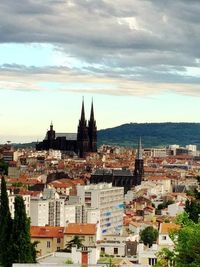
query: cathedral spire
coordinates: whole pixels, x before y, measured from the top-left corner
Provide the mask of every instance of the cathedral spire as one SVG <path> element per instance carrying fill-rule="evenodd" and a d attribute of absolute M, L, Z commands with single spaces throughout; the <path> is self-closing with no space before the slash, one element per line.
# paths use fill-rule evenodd
<path fill-rule="evenodd" d="M 90 117 L 90 121 L 94 121 L 94 114 L 93 101 L 93 97 L 92 99 L 91 110 Z"/>
<path fill-rule="evenodd" d="M 137 155 L 136 158 L 140 160 L 142 159 L 142 147 L 141 142 L 141 138 L 140 136 L 138 143 Z"/>
<path fill-rule="evenodd" d="M 85 116 L 84 103 L 84 96 L 82 100 L 82 104 L 81 117 L 81 121 L 85 121 Z"/>

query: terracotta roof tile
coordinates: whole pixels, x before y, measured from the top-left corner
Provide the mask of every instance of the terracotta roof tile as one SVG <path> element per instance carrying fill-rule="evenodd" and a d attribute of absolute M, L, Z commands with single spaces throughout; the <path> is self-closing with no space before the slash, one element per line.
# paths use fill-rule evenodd
<path fill-rule="evenodd" d="M 30 230 L 31 236 L 31 237 L 44 238 L 63 238 L 64 234 L 64 227 L 44 226 L 31 226 Z"/>
<path fill-rule="evenodd" d="M 96 233 L 96 224 L 83 224 L 69 223 L 67 227 L 66 225 L 65 232 L 63 233 L 67 234 L 84 235 L 95 235 Z"/>
<path fill-rule="evenodd" d="M 160 233 L 163 234 L 168 234 L 172 231 L 174 230 L 178 230 L 180 229 L 180 225 L 173 223 L 163 223 L 161 224 Z"/>

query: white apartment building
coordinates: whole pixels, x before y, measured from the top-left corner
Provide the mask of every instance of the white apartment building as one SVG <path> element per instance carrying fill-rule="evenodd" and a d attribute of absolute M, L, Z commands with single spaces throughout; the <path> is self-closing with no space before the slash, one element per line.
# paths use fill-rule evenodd
<path fill-rule="evenodd" d="M 64 206 L 65 218 L 65 222 L 68 223 L 76 223 L 76 206 L 74 205 L 66 205 Z"/>
<path fill-rule="evenodd" d="M 31 225 L 38 226 L 43 226 L 47 225 L 54 226 L 65 226 L 65 219 L 64 204 L 64 200 L 62 199 L 31 199 L 30 206 L 30 211 Z"/>
<path fill-rule="evenodd" d="M 10 214 L 11 212 L 11 217 L 14 218 L 14 214 L 15 210 L 14 206 L 15 200 L 16 195 L 12 194 L 11 194 L 9 195 L 8 196 L 9 204 Z M 25 208 L 27 217 L 30 217 L 30 195 L 22 195 L 22 197 L 24 201 Z"/>
<path fill-rule="evenodd" d="M 43 226 L 48 225 L 49 221 L 49 216 L 48 218 L 49 212 L 49 202 L 48 200 L 40 199 L 31 199 L 30 204 L 30 211 L 31 225 L 36 226 Z"/>
<path fill-rule="evenodd" d="M 81 204 L 85 205 L 86 210 L 88 210 L 88 219 L 94 223 L 99 221 L 102 234 L 104 235 L 113 234 L 120 234 L 122 229 L 123 222 L 124 204 L 124 187 L 112 187 L 112 183 L 100 183 L 102 184 L 78 185 L 77 186 L 77 195 L 80 199 Z M 100 214 L 100 216 L 97 215 Z M 92 214 L 93 211 L 93 216 Z"/>

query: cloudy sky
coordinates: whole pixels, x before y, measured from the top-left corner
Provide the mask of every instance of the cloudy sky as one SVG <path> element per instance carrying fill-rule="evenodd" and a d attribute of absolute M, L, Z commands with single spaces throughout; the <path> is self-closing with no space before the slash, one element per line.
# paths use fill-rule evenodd
<path fill-rule="evenodd" d="M 87 117 L 89 117 L 91 101 L 93 96 L 98 129 L 111 127 L 130 122 L 163 122 L 167 121 L 178 122 L 200 122 L 200 28 L 200 0 L 188 0 L 70 0 L 0 0 L 0 143 L 10 140 L 14 141 L 42 140 L 51 120 L 57 132 L 76 132 L 80 111 L 82 96 L 84 96 Z"/>

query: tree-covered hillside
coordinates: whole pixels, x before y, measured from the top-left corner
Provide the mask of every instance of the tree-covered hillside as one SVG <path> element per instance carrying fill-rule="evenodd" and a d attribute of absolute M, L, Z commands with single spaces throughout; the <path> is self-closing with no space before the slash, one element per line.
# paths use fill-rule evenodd
<path fill-rule="evenodd" d="M 123 124 L 123 125 L 98 131 L 98 146 L 105 144 L 117 145 L 131 147 L 136 147 L 140 136 L 141 136 L 142 140 L 143 147 L 159 147 L 166 146 L 172 144 L 178 144 L 184 146 L 188 144 L 196 144 L 200 150 L 200 123 L 168 123 L 135 123 Z M 20 148 L 30 147 L 35 148 L 36 142 L 21 144 L 14 144 L 15 147 Z"/>
<path fill-rule="evenodd" d="M 105 144 L 113 144 L 125 146 L 136 147 L 138 142 L 140 135 L 142 139 L 143 146 L 148 147 L 156 147 L 165 146 L 171 144 L 178 144 L 184 146 L 188 144 L 196 144 L 200 149 L 200 123 L 131 123 L 125 124 L 112 128 L 101 130 L 98 131 L 98 145 Z"/>

